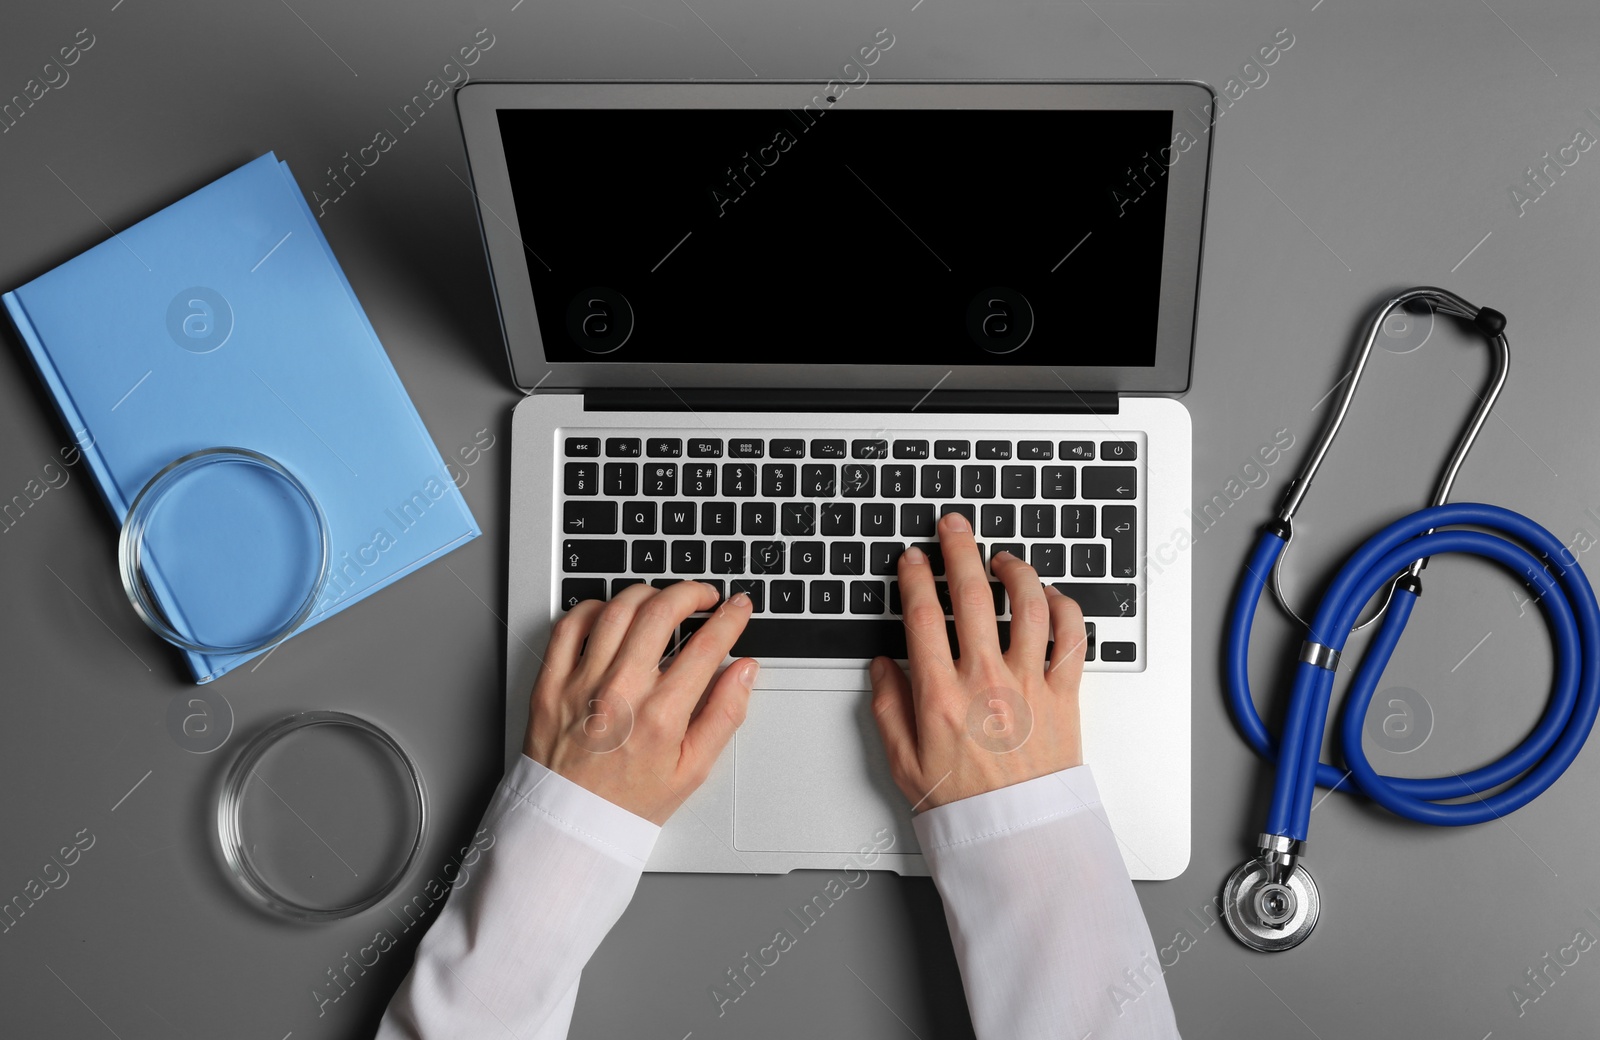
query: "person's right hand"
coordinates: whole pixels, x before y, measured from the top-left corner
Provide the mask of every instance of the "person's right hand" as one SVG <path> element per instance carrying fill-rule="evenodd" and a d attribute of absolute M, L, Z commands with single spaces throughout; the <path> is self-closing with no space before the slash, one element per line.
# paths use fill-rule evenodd
<path fill-rule="evenodd" d="M 948 577 L 960 658 L 954 661 L 928 557 L 913 546 L 900 555 L 898 572 L 908 647 L 909 675 L 891 658 L 879 657 L 872 662 L 873 704 L 894 780 L 918 811 L 1082 764 L 1078 696 L 1086 642 L 1083 616 L 1076 602 L 1052 588 L 1046 591 L 1033 567 L 1008 553 L 996 553 L 990 565 L 1005 586 L 1012 613 L 1009 648 L 1001 653 L 992 592 L 969 523 L 954 511 L 940 519 L 939 536 Z M 1053 632 L 1054 647 L 1048 663 L 1044 654 Z"/>

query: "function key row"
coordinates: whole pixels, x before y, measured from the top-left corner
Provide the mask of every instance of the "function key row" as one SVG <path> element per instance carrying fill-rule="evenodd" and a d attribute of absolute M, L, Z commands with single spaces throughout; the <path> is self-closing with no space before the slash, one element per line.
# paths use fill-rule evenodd
<path fill-rule="evenodd" d="M 565 456 L 573 458 L 597 458 L 603 455 L 614 458 L 742 458 L 771 458 L 858 459 L 890 459 L 890 442 L 883 439 L 828 439 L 774 438 L 767 442 L 760 438 L 687 438 L 639 438 L 566 437 Z M 970 440 L 941 439 L 930 442 L 926 440 L 894 440 L 891 457 L 903 460 L 962 460 L 966 459 L 1048 461 L 1053 460 L 1092 461 L 1098 458 L 1109 461 L 1136 461 L 1138 454 L 1136 442 L 1121 440 L 1065 440 L 1054 442 L 1043 440 L 977 440 L 975 449 Z"/>

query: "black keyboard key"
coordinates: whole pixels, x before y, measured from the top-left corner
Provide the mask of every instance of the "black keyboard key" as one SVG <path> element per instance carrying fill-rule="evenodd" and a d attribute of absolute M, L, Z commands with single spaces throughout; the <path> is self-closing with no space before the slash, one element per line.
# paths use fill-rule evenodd
<path fill-rule="evenodd" d="M 784 574 L 785 543 L 778 541 L 757 541 L 750 544 L 750 573 L 755 574 Z"/>
<path fill-rule="evenodd" d="M 1096 623 L 1085 621 L 1085 637 L 1086 641 L 1085 652 L 1085 662 L 1092 662 L 1096 660 Z"/>
<path fill-rule="evenodd" d="M 812 439 L 810 443 L 810 453 L 812 458 L 821 459 L 842 459 L 846 457 L 846 447 L 844 439 Z"/>
<path fill-rule="evenodd" d="M 837 575 L 860 575 L 865 573 L 866 551 L 863 543 L 854 541 L 841 541 L 830 543 L 830 564 L 829 573 Z"/>
<path fill-rule="evenodd" d="M 909 464 L 890 464 L 881 467 L 881 496 L 887 498 L 910 498 L 916 496 L 916 467 Z"/>
<path fill-rule="evenodd" d="M 809 583 L 810 598 L 809 603 L 810 612 L 814 614 L 838 614 L 844 612 L 844 582 L 832 580 L 815 580 Z"/>
<path fill-rule="evenodd" d="M 1107 662 L 1131 662 L 1135 660 L 1136 652 L 1136 646 L 1134 642 L 1108 641 L 1100 644 L 1100 660 Z"/>
<path fill-rule="evenodd" d="M 871 464 L 852 463 L 841 466 L 841 494 L 848 498 L 873 498 L 876 490 L 876 475 L 877 467 Z"/>
<path fill-rule="evenodd" d="M 730 540 L 717 540 L 711 542 L 710 567 L 712 573 L 727 574 L 745 574 L 745 557 L 746 547 L 744 541 Z"/>
<path fill-rule="evenodd" d="M 886 503 L 862 503 L 860 510 L 860 532 L 863 536 L 874 537 L 887 537 L 895 534 L 894 506 Z"/>
<path fill-rule="evenodd" d="M 822 505 L 820 512 L 819 534 L 826 536 L 850 536 L 855 534 L 855 504 L 847 502 L 830 502 Z"/>
<path fill-rule="evenodd" d="M 732 497 L 753 497 L 757 490 L 757 465 L 746 463 L 725 463 L 722 469 L 722 494 Z"/>
<path fill-rule="evenodd" d="M 1025 440 L 1018 443 L 1016 456 L 1019 460 L 1023 459 L 1039 461 L 1046 461 L 1054 458 L 1054 447 L 1051 441 Z"/>
<path fill-rule="evenodd" d="M 1064 441 L 1059 442 L 1059 456 L 1062 460 L 1081 461 L 1091 461 L 1095 459 L 1095 444 L 1091 441 Z"/>
<path fill-rule="evenodd" d="M 1056 520 L 1056 512 L 1053 506 L 1030 504 L 1021 507 L 1021 536 L 1025 538 L 1055 538 Z"/>
<path fill-rule="evenodd" d="M 645 583 L 643 578 L 627 577 L 622 578 L 612 578 L 610 584 L 610 591 L 611 597 L 615 597 L 624 589 L 632 585 Z"/>
<path fill-rule="evenodd" d="M 739 438 L 728 440 L 728 455 L 732 458 L 741 458 L 748 459 L 764 457 L 765 451 L 764 442 L 759 438 Z"/>
<path fill-rule="evenodd" d="M 1010 459 L 1012 455 L 1012 445 L 1009 441 L 989 440 L 979 440 L 977 446 L 977 459 Z"/>
<path fill-rule="evenodd" d="M 572 573 L 620 573 L 626 570 L 626 544 L 625 540 L 568 539 L 563 542 L 562 557 L 563 572 Z"/>
<path fill-rule="evenodd" d="M 852 457 L 858 459 L 884 459 L 888 457 L 888 441 L 879 439 L 858 439 L 852 441 L 851 448 Z"/>
<path fill-rule="evenodd" d="M 941 576 L 945 573 L 945 569 L 941 543 L 935 542 L 918 542 L 912 543 L 928 557 L 928 562 L 934 575 Z"/>
<path fill-rule="evenodd" d="M 1136 466 L 1084 466 L 1082 474 L 1082 497 L 1086 499 L 1131 499 L 1137 496 Z"/>
<path fill-rule="evenodd" d="M 698 540 L 676 540 L 671 543 L 671 571 L 677 574 L 703 574 L 706 568 L 706 543 Z"/>
<path fill-rule="evenodd" d="M 769 445 L 771 457 L 776 458 L 792 458 L 797 459 L 805 457 L 805 441 L 798 439 L 772 439 Z"/>
<path fill-rule="evenodd" d="M 663 502 L 661 531 L 665 534 L 694 534 L 696 530 L 696 520 L 697 508 L 693 502 Z"/>
<path fill-rule="evenodd" d="M 1093 538 L 1096 534 L 1096 507 L 1091 505 L 1076 506 L 1064 504 L 1061 508 L 1061 538 Z"/>
<path fill-rule="evenodd" d="M 624 502 L 622 509 L 622 524 L 623 534 L 648 535 L 657 533 L 657 503 L 648 501 Z"/>
<path fill-rule="evenodd" d="M 1004 550 L 1020 560 L 1028 561 L 1028 547 L 1022 543 L 1008 542 L 996 542 L 990 544 L 991 558 Z"/>
<path fill-rule="evenodd" d="M 963 440 L 937 440 L 934 446 L 934 458 L 948 460 L 962 460 L 970 458 L 970 442 Z"/>
<path fill-rule="evenodd" d="M 601 453 L 601 440 L 596 437 L 568 437 L 565 442 L 565 454 L 570 457 L 598 457 Z M 601 596 L 592 598 L 605 598 Z"/>
<path fill-rule="evenodd" d="M 761 579 L 745 579 L 731 579 L 729 590 L 730 597 L 742 592 L 748 595 L 751 599 L 752 613 L 763 613 L 765 609 L 765 581 Z"/>
<path fill-rule="evenodd" d="M 873 542 L 869 548 L 869 573 L 876 575 L 892 575 L 897 573 L 898 560 L 905 547 L 903 542 Z"/>
<path fill-rule="evenodd" d="M 604 493 L 609 496 L 618 497 L 630 496 L 638 494 L 638 465 L 634 463 L 608 463 L 604 464 Z"/>
<path fill-rule="evenodd" d="M 693 458 L 722 458 L 724 448 L 723 441 L 719 438 L 691 438 L 689 442 L 688 455 Z"/>
<path fill-rule="evenodd" d="M 1001 496 L 1009 499 L 1030 499 L 1036 497 L 1035 491 L 1036 469 L 1031 466 L 1002 466 L 1001 479 Z"/>
<path fill-rule="evenodd" d="M 1112 462 L 1130 462 L 1136 460 L 1138 456 L 1136 441 L 1103 441 L 1100 445 L 1100 458 L 1105 461 Z"/>
<path fill-rule="evenodd" d="M 975 505 L 963 503 L 947 503 L 941 506 L 940 513 L 940 518 L 953 512 L 962 514 L 966 519 L 970 528 L 976 530 L 977 519 Z"/>
<path fill-rule="evenodd" d="M 946 465 L 922 465 L 921 470 L 921 497 L 931 499 L 948 499 L 954 497 L 956 492 L 956 471 L 954 466 Z"/>
<path fill-rule="evenodd" d="M 589 599 L 606 600 L 606 582 L 604 578 L 564 578 L 562 582 L 561 604 L 563 610 L 569 610 L 579 602 Z"/>
<path fill-rule="evenodd" d="M 1078 602 L 1084 616 L 1132 617 L 1137 615 L 1136 586 L 1131 583 L 1054 582 L 1054 588 Z"/>
<path fill-rule="evenodd" d="M 830 497 L 836 494 L 837 468 L 834 464 L 809 464 L 801 467 L 801 492 L 807 497 Z"/>
<path fill-rule="evenodd" d="M 826 573 L 826 552 L 824 543 L 819 541 L 798 541 L 790 544 L 791 557 L 790 568 L 791 573 L 805 575 L 818 575 Z"/>
<path fill-rule="evenodd" d="M 644 494 L 649 496 L 668 497 L 677 494 L 678 465 L 674 463 L 646 463 L 644 467 Z"/>
<path fill-rule="evenodd" d="M 599 491 L 599 465 L 595 463 L 567 463 L 564 472 L 564 491 L 567 496 L 590 496 L 597 495 Z"/>
<path fill-rule="evenodd" d="M 996 466 L 988 465 L 967 465 L 961 467 L 961 495 L 965 498 L 987 499 L 995 497 Z"/>
<path fill-rule="evenodd" d="M 761 491 L 764 498 L 784 498 L 793 497 L 796 493 L 796 467 L 791 464 L 769 464 L 762 466 Z"/>
<path fill-rule="evenodd" d="M 861 615 L 883 615 L 887 608 L 885 582 L 858 580 L 849 582 L 849 613 Z"/>
<path fill-rule="evenodd" d="M 1076 467 L 1067 465 L 1041 467 L 1041 496 L 1046 499 L 1066 499 L 1076 497 Z"/>
<path fill-rule="evenodd" d="M 1041 577 L 1063 577 L 1066 572 L 1066 546 L 1056 543 L 1039 543 L 1032 546 L 1029 562 Z"/>
<path fill-rule="evenodd" d="M 741 504 L 740 532 L 746 535 L 772 535 L 776 533 L 776 504 L 771 502 L 746 502 Z"/>
<path fill-rule="evenodd" d="M 736 533 L 736 506 L 730 502 L 705 502 L 701 508 L 701 526 L 700 533 L 707 535 L 730 535 Z"/>
<path fill-rule="evenodd" d="M 900 533 L 909 537 L 927 537 L 935 534 L 935 518 L 932 503 L 906 503 L 900 506 Z"/>
<path fill-rule="evenodd" d="M 851 617 L 784 618 L 769 616 L 749 619 L 730 652 L 733 657 L 831 659 L 867 660 L 880 655 L 899 660 L 907 659 L 907 638 L 903 622 L 897 619 Z M 706 623 L 707 617 L 690 617 L 680 627 L 680 639 L 686 639 Z M 773 582 L 769 605 L 774 613 L 798 613 L 794 606 L 780 607 L 780 595 L 776 586 L 785 583 Z M 1002 652 L 1009 647 L 1009 621 L 1002 620 L 996 623 Z M 946 621 L 946 634 L 955 656 L 960 656 L 953 621 Z"/>
<path fill-rule="evenodd" d="M 563 532 L 567 534 L 615 534 L 617 530 L 617 507 L 615 502 L 603 501 L 582 502 L 568 501 L 563 504 Z"/>
<path fill-rule="evenodd" d="M 983 505 L 981 512 L 981 536 L 991 538 L 1016 538 L 1016 515 L 1015 506 L 1007 503 L 998 505 Z"/>
<path fill-rule="evenodd" d="M 710 497 L 717 494 L 717 467 L 713 464 L 687 464 L 683 471 L 683 495 Z"/>
<path fill-rule="evenodd" d="M 667 588 L 684 580 L 679 578 L 658 578 L 650 580 L 650 585 L 658 590 Z"/>
<path fill-rule="evenodd" d="M 929 442 L 925 440 L 896 440 L 893 445 L 893 454 L 895 459 L 927 459 L 929 455 Z"/>
<path fill-rule="evenodd" d="M 1071 571 L 1073 577 L 1104 577 L 1106 573 L 1106 550 L 1103 544 L 1096 542 L 1090 542 L 1071 545 Z"/>
<path fill-rule="evenodd" d="M 664 540 L 636 539 L 631 544 L 632 564 L 632 572 L 639 574 L 657 574 L 666 572 L 666 544 Z"/>
<path fill-rule="evenodd" d="M 651 438 L 646 441 L 646 453 L 651 458 L 676 458 L 681 457 L 683 450 L 683 441 L 679 438 Z"/>
<path fill-rule="evenodd" d="M 1110 575 L 1119 578 L 1131 578 L 1137 576 L 1137 544 L 1136 509 L 1132 506 L 1117 506 L 1109 505 L 1102 508 L 1102 518 L 1105 536 L 1110 540 Z"/>
<path fill-rule="evenodd" d="M 607 455 L 616 458 L 638 458 L 641 454 L 641 442 L 639 438 L 612 437 L 605 440 L 605 450 Z"/>
<path fill-rule="evenodd" d="M 770 583 L 770 607 L 773 613 L 803 613 L 805 605 L 805 582 L 797 580 L 775 580 Z"/>
<path fill-rule="evenodd" d="M 787 536 L 807 536 L 816 534 L 815 503 L 809 502 L 786 502 L 781 504 L 780 515 L 780 532 Z"/>

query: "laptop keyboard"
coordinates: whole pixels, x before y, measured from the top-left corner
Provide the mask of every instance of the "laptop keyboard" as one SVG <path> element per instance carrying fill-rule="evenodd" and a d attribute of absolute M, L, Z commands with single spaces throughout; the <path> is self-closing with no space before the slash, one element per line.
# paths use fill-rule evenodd
<path fill-rule="evenodd" d="M 1089 631 L 1086 659 L 1104 665 L 1143 665 L 1143 626 L 1140 616 L 1144 436 L 1136 432 L 1042 436 L 1007 433 L 895 438 L 837 436 L 837 431 L 777 436 L 709 436 L 691 431 L 568 431 L 558 432 L 555 500 L 559 518 L 559 609 L 615 595 L 630 584 L 648 582 L 659 589 L 686 578 L 711 584 L 723 597 L 746 591 L 755 609 L 733 656 L 846 659 L 907 655 L 896 560 L 911 543 L 929 554 L 938 594 L 950 619 L 950 595 L 935 527 L 943 514 L 958 510 L 970 520 L 984 561 L 1002 548 L 1029 562 L 1047 582 L 1080 603 Z M 1008 643 L 1010 613 L 1004 586 L 990 575 L 1002 647 Z M 684 639 L 707 619 L 699 614 L 683 623 Z"/>

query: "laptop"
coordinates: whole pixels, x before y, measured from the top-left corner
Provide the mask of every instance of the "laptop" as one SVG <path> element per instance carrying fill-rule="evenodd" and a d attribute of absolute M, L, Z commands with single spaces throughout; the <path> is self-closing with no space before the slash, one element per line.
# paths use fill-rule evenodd
<path fill-rule="evenodd" d="M 1188 389 L 1210 154 L 1210 88 L 1193 82 L 892 82 L 876 79 L 855 87 L 833 82 L 630 82 L 470 83 L 456 97 L 512 381 L 528 395 L 513 412 L 506 710 L 506 760 L 520 754 L 531 689 L 552 623 L 582 598 L 607 598 L 633 582 L 711 581 L 725 595 L 749 591 L 756 608 L 735 652 L 763 662 L 746 720 L 708 778 L 663 828 L 647 870 L 746 873 L 860 867 L 926 874 L 907 802 L 892 782 L 870 707 L 869 659 L 906 654 L 894 560 L 909 543 L 937 547 L 934 523 L 947 510 L 965 511 L 987 556 L 1006 547 L 1079 602 L 1093 633 L 1081 688 L 1083 748 L 1132 877 L 1175 878 L 1190 854 L 1190 417 L 1175 396 Z M 1011 617 L 1002 585 L 994 584 L 1003 640 Z"/>

